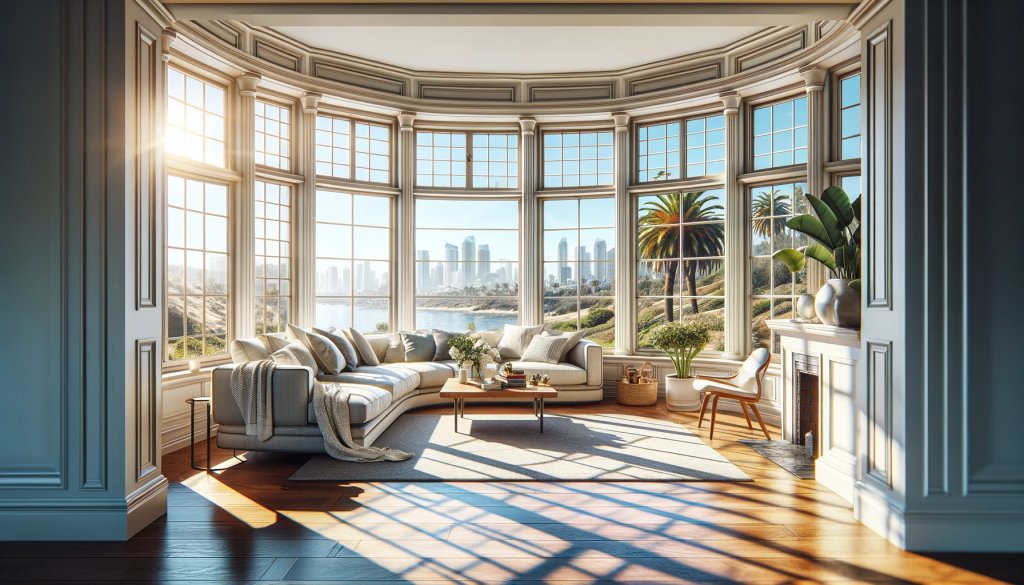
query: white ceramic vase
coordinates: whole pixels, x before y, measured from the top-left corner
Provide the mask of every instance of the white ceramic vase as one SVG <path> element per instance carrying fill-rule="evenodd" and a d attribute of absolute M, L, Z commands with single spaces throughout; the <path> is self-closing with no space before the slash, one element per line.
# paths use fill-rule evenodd
<path fill-rule="evenodd" d="M 834 313 L 834 302 L 836 295 L 836 290 L 832 285 L 833 280 L 830 279 L 820 288 L 815 297 L 815 310 L 819 320 L 823 325 L 835 326 Z"/>
<path fill-rule="evenodd" d="M 798 297 L 797 306 L 797 313 L 802 318 L 809 321 L 813 321 L 817 315 L 815 307 L 815 296 L 805 292 Z"/>
<path fill-rule="evenodd" d="M 695 411 L 699 410 L 700 404 L 700 395 L 693 387 L 694 378 L 680 378 L 674 374 L 666 375 L 665 381 L 666 389 L 666 402 L 668 410 L 675 411 Z"/>
<path fill-rule="evenodd" d="M 458 376 L 459 383 L 464 384 L 468 383 L 469 376 L 469 372 L 467 368 L 460 368 Z"/>

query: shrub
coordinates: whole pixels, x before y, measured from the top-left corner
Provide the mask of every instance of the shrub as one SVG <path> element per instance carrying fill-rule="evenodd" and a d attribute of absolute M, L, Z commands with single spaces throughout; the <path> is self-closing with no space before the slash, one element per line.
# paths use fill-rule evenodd
<path fill-rule="evenodd" d="M 470 320 L 467 324 L 467 330 L 471 331 L 475 331 L 476 327 L 475 322 L 471 321 Z"/>
<path fill-rule="evenodd" d="M 552 329 L 560 331 L 577 331 L 577 325 L 575 320 L 570 321 L 562 321 L 552 322 L 548 324 Z"/>
<path fill-rule="evenodd" d="M 585 317 L 580 321 L 583 328 L 589 328 L 598 326 L 608 321 L 614 317 L 613 311 L 605 308 L 601 308 L 591 308 Z"/>
<path fill-rule="evenodd" d="M 754 301 L 752 308 L 752 312 L 753 316 L 757 316 L 762 314 L 766 312 L 770 309 L 771 305 L 771 299 L 759 299 Z"/>
<path fill-rule="evenodd" d="M 378 322 L 376 325 L 376 329 L 374 329 L 378 332 L 388 332 L 389 330 L 389 326 L 388 322 Z"/>

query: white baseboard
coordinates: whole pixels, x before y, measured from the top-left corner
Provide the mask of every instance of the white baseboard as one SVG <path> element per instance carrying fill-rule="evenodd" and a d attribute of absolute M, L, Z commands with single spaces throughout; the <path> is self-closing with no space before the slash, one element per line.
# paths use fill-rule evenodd
<path fill-rule="evenodd" d="M 859 480 L 854 489 L 854 518 L 899 548 L 906 549 L 906 529 L 903 506 L 895 502 L 890 501 L 888 497 L 869 484 Z"/>

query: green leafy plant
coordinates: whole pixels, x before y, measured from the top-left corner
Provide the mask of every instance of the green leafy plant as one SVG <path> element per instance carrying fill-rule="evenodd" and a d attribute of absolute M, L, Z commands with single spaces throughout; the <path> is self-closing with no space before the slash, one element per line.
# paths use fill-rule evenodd
<path fill-rule="evenodd" d="M 702 323 L 676 323 L 667 324 L 653 331 L 650 338 L 652 345 L 664 351 L 672 361 L 677 377 L 682 378 L 689 378 L 692 359 L 711 341 L 710 327 Z"/>
<path fill-rule="evenodd" d="M 475 322 L 471 321 L 470 320 L 467 324 L 467 330 L 471 331 L 475 331 L 476 327 Z"/>
<path fill-rule="evenodd" d="M 581 324 L 583 328 L 591 328 L 602 324 L 608 321 L 614 317 L 613 311 L 606 308 L 596 307 L 590 309 L 585 317 L 581 318 Z"/>
<path fill-rule="evenodd" d="M 788 220 L 785 225 L 795 231 L 805 234 L 817 242 L 798 249 L 787 248 L 778 251 L 771 257 L 782 262 L 794 273 L 803 269 L 806 258 L 813 258 L 827 267 L 835 278 L 848 279 L 858 279 L 860 271 L 860 226 L 861 206 L 859 197 L 851 203 L 845 191 L 839 187 L 834 186 L 826 188 L 820 199 L 811 195 L 806 196 L 817 216 L 809 214 L 799 215 Z M 855 280 L 850 287 L 859 288 L 859 280 Z"/>
<path fill-rule="evenodd" d="M 459 369 L 468 363 L 477 372 L 481 372 L 483 364 L 495 363 L 500 359 L 498 351 L 481 339 L 459 334 L 451 336 L 448 341 L 450 357 L 458 363 Z"/>
<path fill-rule="evenodd" d="M 378 322 L 375 327 L 376 328 L 376 332 L 388 332 L 389 330 L 389 326 L 388 322 Z"/>

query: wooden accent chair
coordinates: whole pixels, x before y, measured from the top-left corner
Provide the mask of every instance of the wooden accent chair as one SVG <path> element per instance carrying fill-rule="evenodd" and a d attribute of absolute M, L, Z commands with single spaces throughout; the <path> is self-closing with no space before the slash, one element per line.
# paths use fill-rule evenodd
<path fill-rule="evenodd" d="M 766 438 L 772 440 L 756 405 L 762 394 L 763 381 L 769 362 L 770 354 L 767 349 L 757 348 L 746 360 L 737 374 L 729 378 L 722 378 L 698 376 L 692 385 L 695 390 L 706 392 L 701 407 L 698 427 L 702 426 L 704 416 L 709 400 L 712 400 L 711 429 L 710 438 L 713 438 L 718 402 L 720 397 L 738 400 L 749 428 L 753 430 L 752 424 L 746 408 L 748 404 L 753 411 Z"/>

